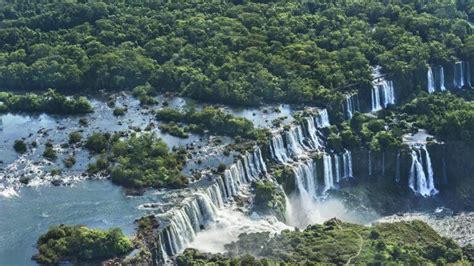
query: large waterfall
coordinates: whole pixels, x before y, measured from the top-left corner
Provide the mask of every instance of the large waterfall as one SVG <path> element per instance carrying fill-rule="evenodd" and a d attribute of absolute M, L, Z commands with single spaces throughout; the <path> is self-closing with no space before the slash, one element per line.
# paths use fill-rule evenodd
<path fill-rule="evenodd" d="M 282 132 L 274 132 L 268 147 L 269 154 L 274 162 L 291 168 L 294 174 L 298 198 L 297 203 L 293 201 L 293 207 L 303 209 L 305 213 L 310 213 L 312 208 L 328 190 L 336 188 L 336 184 L 345 178 L 353 177 L 351 152 L 346 150 L 340 154 L 329 154 L 324 151 L 324 143 L 322 134 L 319 129 L 330 125 L 327 111 L 323 109 L 313 117 L 306 117 L 301 124 L 295 124 Z M 212 181 L 203 188 L 199 188 L 189 197 L 185 199 L 177 206 L 160 217 L 164 220 L 159 233 L 162 249 L 162 255 L 164 259 L 180 253 L 194 240 L 198 232 L 214 223 L 218 214 L 229 207 L 235 196 L 239 195 L 244 187 L 249 188 L 248 184 L 257 179 L 267 172 L 267 167 L 262 157 L 262 153 L 259 147 L 255 147 L 252 151 L 246 153 L 238 160 L 226 168 L 222 175 L 213 176 L 209 174 L 207 179 Z M 312 155 L 317 152 L 324 152 L 319 166 L 324 178 L 324 184 L 318 184 L 317 167 L 318 160 L 314 159 Z M 307 216 L 306 221 L 314 221 L 315 217 Z"/>
<path fill-rule="evenodd" d="M 308 197 L 312 199 L 317 199 L 317 183 L 316 168 L 315 163 L 311 158 L 294 166 L 293 169 L 296 183 L 298 191 L 303 198 L 307 198 Z"/>
<path fill-rule="evenodd" d="M 219 176 L 212 176 L 213 182 L 205 188 L 197 189 L 190 198 L 186 198 L 178 207 L 170 210 L 162 217 L 166 222 L 159 234 L 161 243 L 163 259 L 176 255 L 186 248 L 191 241 L 196 237 L 196 233 L 206 227 L 209 223 L 213 222 L 220 208 L 224 208 L 224 203 L 230 200 L 240 192 L 242 186 L 257 178 L 266 172 L 266 167 L 260 148 L 256 147 L 252 152 L 248 152 L 239 160 L 224 171 L 223 177 Z"/>
<path fill-rule="evenodd" d="M 421 195 L 425 197 L 434 195 L 438 193 L 438 191 L 435 187 L 434 180 L 434 176 L 429 153 L 425 145 L 418 145 L 412 147 L 411 155 L 412 161 L 409 177 L 409 187 L 416 193 Z"/>
<path fill-rule="evenodd" d="M 374 68 L 373 73 L 374 78 L 373 83 L 371 94 L 371 112 L 375 112 L 387 107 L 387 106 L 395 104 L 395 95 L 393 83 L 391 80 L 387 80 L 383 77 L 381 75 L 379 66 L 378 68 Z"/>

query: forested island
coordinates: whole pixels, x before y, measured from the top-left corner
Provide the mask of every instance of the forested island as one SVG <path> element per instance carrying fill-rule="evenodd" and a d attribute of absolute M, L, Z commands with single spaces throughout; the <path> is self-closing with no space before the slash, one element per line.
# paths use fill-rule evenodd
<path fill-rule="evenodd" d="M 467 0 L 447 1 L 277 1 L 171 2 L 164 1 L 126 2 L 85 0 L 50 2 L 8 1 L 0 5 L 0 154 L 0 204 L 9 218 L 0 219 L 0 232 L 13 231 L 0 247 L 0 264 L 25 264 L 20 255 L 41 265 L 75 264 L 170 265 L 217 265 L 376 264 L 471 264 L 474 260 L 472 228 L 474 219 L 474 101 L 474 34 L 474 4 Z M 66 201 L 55 201 L 56 190 L 82 191 Z M 24 202 L 25 193 L 35 195 L 31 188 L 41 190 L 48 187 L 29 203 Z M 19 251 L 26 241 L 35 250 Z M 23 208 L 31 216 L 14 212 Z M 98 197 L 92 208 L 88 199 Z M 42 212 L 29 211 L 29 204 Z M 21 230 L 22 215 L 27 219 Z M 24 239 L 29 234 L 35 241 Z"/>

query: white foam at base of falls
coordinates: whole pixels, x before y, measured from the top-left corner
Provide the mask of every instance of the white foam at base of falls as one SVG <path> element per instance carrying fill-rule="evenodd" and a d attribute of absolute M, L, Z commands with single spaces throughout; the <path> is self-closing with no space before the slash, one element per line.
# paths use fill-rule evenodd
<path fill-rule="evenodd" d="M 285 229 L 292 230 L 294 228 L 279 221 L 274 216 L 266 216 L 260 217 L 256 215 L 249 216 L 242 212 L 242 211 L 231 208 L 225 208 L 217 212 L 214 223 L 210 224 L 207 228 L 200 232 L 188 246 L 199 250 L 203 252 L 220 253 L 225 252 L 224 245 L 234 241 L 238 240 L 238 236 L 242 233 L 269 232 L 272 234 L 278 233 Z"/>

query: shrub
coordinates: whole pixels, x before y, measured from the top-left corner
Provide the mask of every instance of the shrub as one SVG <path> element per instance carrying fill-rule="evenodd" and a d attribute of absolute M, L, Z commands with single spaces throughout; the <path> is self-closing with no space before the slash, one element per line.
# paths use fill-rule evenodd
<path fill-rule="evenodd" d="M 82 138 L 82 134 L 78 131 L 76 131 L 69 134 L 69 143 L 72 144 L 80 142 Z"/>
<path fill-rule="evenodd" d="M 49 160 L 51 161 L 55 161 L 57 159 L 57 155 L 55 150 L 50 146 L 46 146 L 46 147 L 43 153 L 43 157 L 44 157 Z"/>
<path fill-rule="evenodd" d="M 21 154 L 26 153 L 27 149 L 27 147 L 26 143 L 22 140 L 15 140 L 13 147 L 16 152 Z"/>
<path fill-rule="evenodd" d="M 125 115 L 125 114 L 127 110 L 127 108 L 119 107 L 118 107 L 114 109 L 113 114 L 115 116 L 121 116 Z"/>
<path fill-rule="evenodd" d="M 84 226 L 77 225 L 77 226 L 62 225 L 49 228 L 47 233 L 40 236 L 37 242 L 38 253 L 32 258 L 41 264 L 57 264 L 64 261 L 76 262 L 97 262 L 124 255 L 133 249 L 132 243 L 122 232 L 119 228 L 113 228 L 106 231 L 95 229 L 90 229 Z"/>
<path fill-rule="evenodd" d="M 95 153 L 99 153 L 103 152 L 106 148 L 108 144 L 108 135 L 106 134 L 98 133 L 94 132 L 87 140 L 85 144 L 85 147 L 90 151 Z"/>

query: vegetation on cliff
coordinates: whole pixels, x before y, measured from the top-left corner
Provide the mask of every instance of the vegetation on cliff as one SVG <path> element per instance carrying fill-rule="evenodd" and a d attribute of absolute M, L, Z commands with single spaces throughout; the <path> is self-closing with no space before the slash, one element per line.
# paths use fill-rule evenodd
<path fill-rule="evenodd" d="M 164 121 L 179 123 L 188 123 L 190 128 L 189 130 L 195 132 L 203 132 L 204 130 L 208 130 L 212 133 L 234 137 L 239 137 L 257 140 L 265 140 L 268 134 L 266 130 L 259 129 L 255 128 L 252 122 L 246 118 L 236 117 L 223 111 L 218 108 L 212 107 L 206 107 L 199 111 L 192 108 L 190 108 L 184 111 L 180 111 L 170 108 L 165 108 L 157 111 L 156 113 L 157 119 Z"/>
<path fill-rule="evenodd" d="M 16 94 L 4 92 L 0 92 L 0 101 L 3 106 L 0 110 L 0 112 L 41 112 L 55 114 L 79 114 L 92 112 L 93 108 L 89 102 L 85 97 L 67 97 L 53 90 L 50 90 L 40 95 L 34 93 L 20 94 Z"/>
<path fill-rule="evenodd" d="M 348 84 L 357 84 L 361 88 L 370 88 L 370 65 L 381 65 L 387 73 L 412 75 L 408 80 L 418 81 L 416 70 L 425 69 L 427 63 L 451 63 L 458 58 L 472 60 L 474 38 L 468 20 L 472 20 L 473 12 L 469 1 L 444 2 L 434 1 L 409 1 L 388 3 L 366 0 L 362 1 L 320 1 L 314 2 L 268 1 L 185 2 L 151 1 L 147 3 L 98 1 L 38 2 L 9 2 L 0 6 L 2 25 L 0 32 L 0 88 L 18 90 L 55 88 L 72 92 L 105 89 L 132 89 L 149 84 L 155 89 L 177 92 L 200 100 L 244 104 L 256 104 L 262 101 L 300 102 L 323 105 L 343 100 L 340 91 L 349 90 Z"/>
<path fill-rule="evenodd" d="M 463 254 L 463 250 L 452 240 L 440 236 L 433 229 L 423 222 L 419 221 L 384 223 L 368 226 L 346 223 L 340 221 L 336 219 L 332 219 L 321 225 L 312 225 L 302 231 L 284 231 L 273 237 L 266 233 L 241 234 L 238 241 L 226 245 L 227 252 L 225 256 L 219 255 L 206 255 L 189 249 L 177 258 L 178 265 L 182 266 L 193 265 L 197 263 L 213 263 L 217 265 L 227 265 L 231 263 L 251 262 L 247 265 L 268 265 L 267 262 L 278 262 L 290 265 L 310 263 L 308 264 L 385 264 L 389 263 L 400 264 L 460 263 L 461 262 L 468 263 L 468 254 Z"/>
<path fill-rule="evenodd" d="M 176 188 L 181 187 L 187 184 L 187 179 L 181 172 L 186 160 L 186 151 L 181 149 L 175 152 L 169 150 L 165 142 L 160 139 L 153 134 L 133 135 L 127 138 L 122 138 L 118 135 L 95 133 L 89 137 L 86 143 L 86 147 L 97 153 L 101 153 L 95 163 L 89 166 L 89 171 L 91 174 L 103 171 L 110 173 L 111 181 L 125 187 L 140 188 L 150 187 L 159 188 L 163 187 Z"/>
<path fill-rule="evenodd" d="M 124 235 L 120 229 L 115 228 L 105 231 L 93 229 L 78 225 L 75 226 L 63 225 L 51 227 L 48 232 L 40 237 L 37 242 L 38 253 L 32 258 L 41 264 L 56 264 L 67 261 L 74 263 L 87 262 L 94 262 L 98 263 L 105 260 L 116 257 L 125 255 L 133 249 L 132 242 Z"/>
<path fill-rule="evenodd" d="M 282 221 L 285 221 L 286 205 L 284 192 L 279 188 L 276 184 L 269 181 L 261 181 L 257 182 L 253 182 L 252 187 L 254 188 L 254 192 L 255 196 L 253 202 L 253 210 L 260 214 L 267 215 L 273 215 Z"/>
<path fill-rule="evenodd" d="M 465 141 L 474 145 L 474 102 L 465 100 L 453 94 L 423 94 L 412 100 L 400 109 L 409 115 L 408 121 L 414 122 L 416 126 L 427 129 L 431 133 L 440 137 L 444 140 L 451 141 Z"/>

